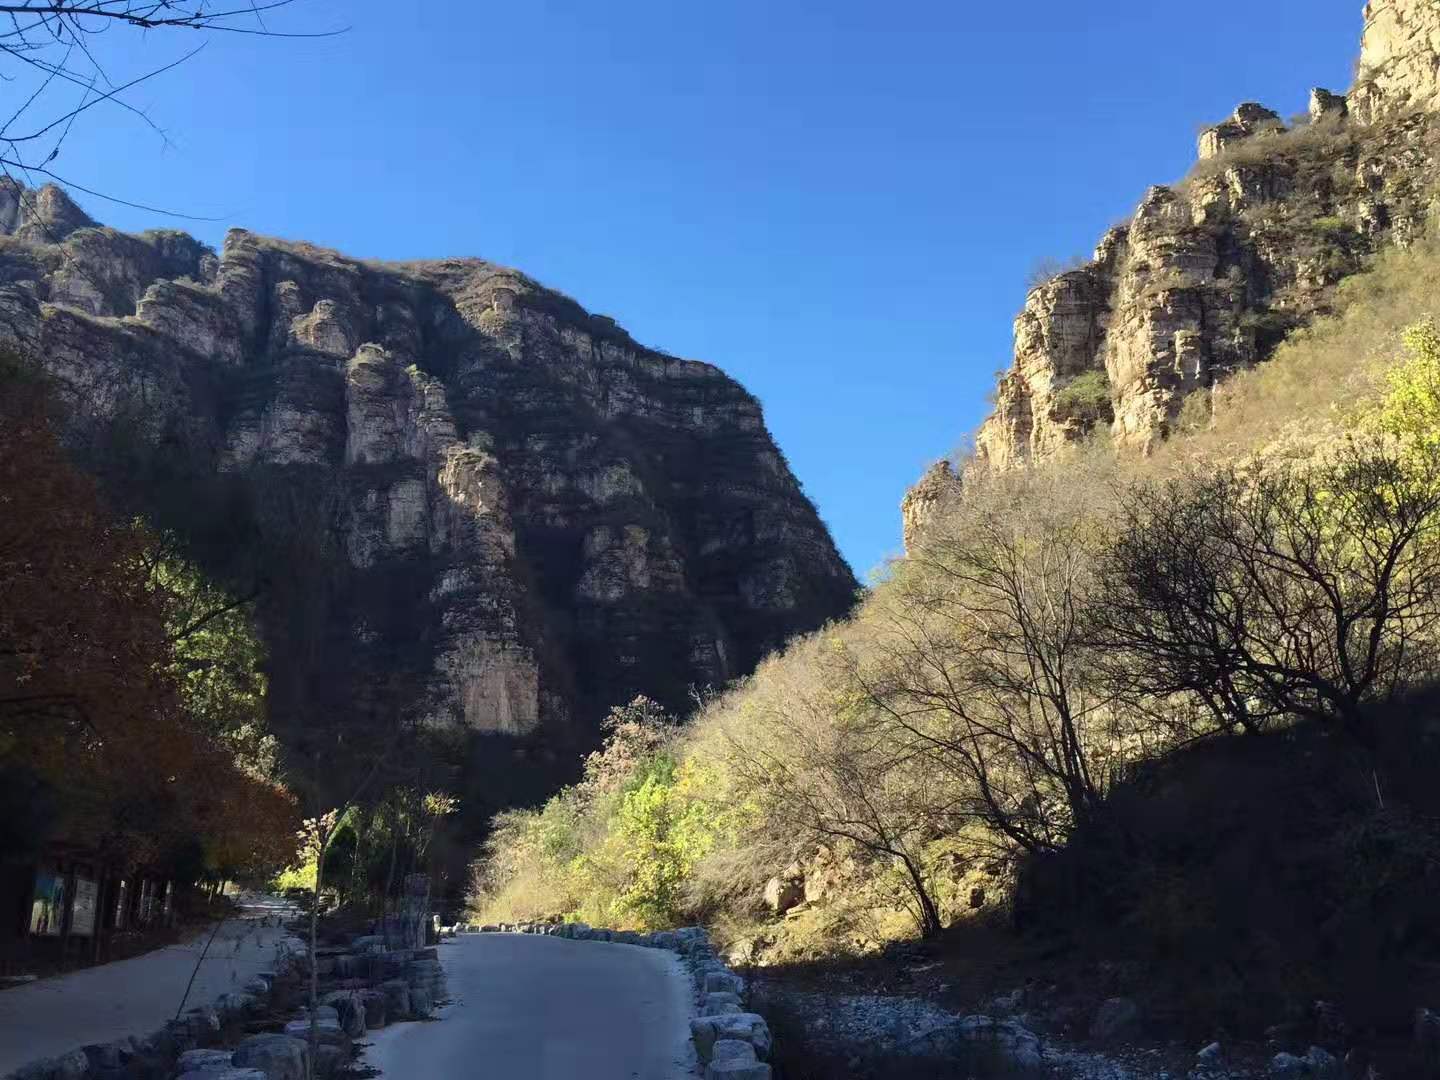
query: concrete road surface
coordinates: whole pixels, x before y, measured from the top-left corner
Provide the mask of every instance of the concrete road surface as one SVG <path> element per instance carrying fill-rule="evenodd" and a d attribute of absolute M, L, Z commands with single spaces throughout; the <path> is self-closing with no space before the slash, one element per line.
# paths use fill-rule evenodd
<path fill-rule="evenodd" d="M 464 934 L 440 948 L 453 1004 L 440 1012 L 438 1021 L 400 1024 L 374 1032 L 364 1063 L 379 1068 L 386 1080 L 678 1080 L 695 1075 L 688 1026 L 692 1002 L 689 979 L 677 956 L 669 951 L 625 945 L 514 934 Z"/>
<path fill-rule="evenodd" d="M 0 1077 L 35 1059 L 55 1056 L 88 1044 L 102 1044 L 130 1035 L 147 1036 L 173 1018 L 211 933 L 209 929 L 194 939 L 128 959 L 0 990 Z M 279 917 L 294 914 L 291 905 L 258 897 L 242 899 L 241 917 L 224 922 L 200 965 L 186 1002 L 186 1008 L 210 1003 L 223 993 L 239 990 L 255 973 L 275 969 L 275 946 L 288 932 L 274 925 Z"/>

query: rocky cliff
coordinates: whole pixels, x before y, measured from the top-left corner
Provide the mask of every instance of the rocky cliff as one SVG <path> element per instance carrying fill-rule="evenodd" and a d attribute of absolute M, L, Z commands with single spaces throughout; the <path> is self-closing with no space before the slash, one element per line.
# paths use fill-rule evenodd
<path fill-rule="evenodd" d="M 1173 429 L 1184 408 L 1197 418 L 1217 406 L 1208 391 L 1223 375 L 1262 361 L 1288 332 L 1329 309 L 1336 285 L 1384 245 L 1411 243 L 1424 229 L 1435 202 L 1435 168 L 1440 141 L 1440 8 L 1427 0 L 1381 0 L 1368 4 L 1356 85 L 1345 95 L 1313 89 L 1308 114 L 1287 124 L 1272 110 L 1250 102 L 1200 135 L 1195 169 L 1178 184 L 1151 187 L 1130 219 L 1105 233 L 1089 262 L 1033 287 L 1015 323 L 1013 362 L 996 387 L 994 410 L 976 433 L 974 467 L 1006 467 L 1047 456 L 1095 431 L 1108 432 L 1120 446 L 1144 450 Z M 939 478 L 928 473 L 904 508 L 907 535 L 913 540 Z"/>
<path fill-rule="evenodd" d="M 765 427 L 758 401 L 716 367 L 642 348 L 614 323 L 512 270 L 471 259 L 379 265 L 234 229 L 218 254 L 181 232 L 126 235 L 97 225 L 56 187 L 29 192 L 12 183 L 0 190 L 0 337 L 40 359 L 72 399 L 76 441 L 117 497 L 179 534 L 230 582 L 258 581 L 262 625 L 272 651 L 272 720 L 292 748 L 321 763 L 328 753 L 316 719 L 396 712 L 449 736 L 491 735 L 488 770 L 521 798 L 545 787 L 531 773 L 564 771 L 592 741 L 604 710 L 640 691 L 678 706 L 691 686 L 717 684 L 749 670 L 769 648 L 848 609 L 856 583 Z"/>

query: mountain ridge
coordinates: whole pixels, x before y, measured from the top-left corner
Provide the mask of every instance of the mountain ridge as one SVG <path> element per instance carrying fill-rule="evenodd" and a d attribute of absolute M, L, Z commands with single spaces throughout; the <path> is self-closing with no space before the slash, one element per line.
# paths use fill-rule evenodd
<path fill-rule="evenodd" d="M 122 504 L 189 538 L 222 579 L 266 576 L 272 583 L 257 612 L 273 657 L 272 725 L 304 759 L 320 751 L 305 734 L 315 713 L 400 713 L 426 730 L 462 744 L 476 735 L 512 741 L 493 755 L 532 776 L 518 787 L 533 797 L 576 768 L 606 709 L 642 692 L 678 708 L 692 690 L 740 676 L 786 637 L 848 611 L 856 581 L 767 430 L 758 401 L 717 367 L 641 347 L 619 325 L 521 273 L 480 259 L 362 262 L 316 246 L 231 229 L 219 254 L 178 231 L 128 235 L 97 225 L 57 187 L 30 192 L 12 183 L 0 195 L 0 341 L 33 354 L 60 386 L 72 414 L 71 437 Z M 508 775 L 483 799 L 492 809 L 510 800 Z"/>
<path fill-rule="evenodd" d="M 1198 136 L 1196 165 L 1179 183 L 1150 186 L 1129 219 L 1105 232 L 1088 261 L 1033 285 L 1015 322 L 1013 360 L 996 385 L 993 410 L 974 434 L 974 458 L 957 466 L 938 462 L 901 502 L 907 542 L 913 545 L 928 508 L 970 468 L 1007 468 L 1052 457 L 1074 443 L 1099 435 L 1126 449 L 1147 453 L 1181 424 L 1200 422 L 1224 401 L 1212 391 L 1228 376 L 1265 361 L 1287 334 L 1332 310 L 1335 288 L 1386 246 L 1406 246 L 1422 233 L 1437 201 L 1431 177 L 1440 149 L 1440 10 L 1421 0 L 1378 0 L 1367 5 L 1355 83 L 1344 95 L 1314 87 L 1306 114 L 1287 123 L 1264 105 L 1248 101 Z"/>

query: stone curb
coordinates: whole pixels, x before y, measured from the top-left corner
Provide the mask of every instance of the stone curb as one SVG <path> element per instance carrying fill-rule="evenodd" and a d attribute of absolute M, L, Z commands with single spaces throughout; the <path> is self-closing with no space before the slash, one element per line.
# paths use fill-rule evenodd
<path fill-rule="evenodd" d="M 236 1047 L 216 1047 L 225 1028 L 241 1026 L 265 1014 L 277 981 L 291 976 L 309 979 L 310 951 L 304 939 L 293 935 L 278 942 L 276 971 L 259 974 L 237 991 L 223 994 L 211 1004 L 194 1008 L 146 1037 L 129 1036 L 103 1045 L 86 1046 L 56 1057 L 31 1062 L 2 1080 L 229 1080 L 305 1080 L 312 1019 L 304 1007 L 279 1031 L 245 1036 Z M 446 994 L 446 979 L 434 947 L 388 950 L 383 935 L 355 937 L 347 946 L 322 946 L 316 950 L 315 969 L 322 982 L 321 1002 L 312 1021 L 316 1030 L 315 1077 L 331 1077 L 345 1068 L 353 1057 L 353 1040 L 391 1020 L 424 1019 Z"/>
<path fill-rule="evenodd" d="M 690 1022 L 691 1037 L 701 1063 L 705 1066 L 704 1080 L 771 1080 L 771 1033 L 762 1015 L 742 1010 L 743 980 L 719 958 L 704 927 L 693 927 L 647 933 L 592 928 L 582 922 L 565 923 L 523 923 L 454 927 L 455 932 L 512 933 L 541 935 L 579 941 L 598 941 L 669 950 L 679 954 L 691 975 L 697 1002 L 697 1014 Z"/>

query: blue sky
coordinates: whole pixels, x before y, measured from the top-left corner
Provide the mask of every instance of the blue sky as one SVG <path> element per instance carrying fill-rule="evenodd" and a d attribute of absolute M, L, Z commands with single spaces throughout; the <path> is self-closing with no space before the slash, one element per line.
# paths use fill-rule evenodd
<path fill-rule="evenodd" d="M 177 224 L 216 244 L 231 223 L 379 259 L 473 255 L 516 266 L 622 323 L 642 342 L 721 365 L 762 399 L 770 427 L 860 575 L 899 548 L 899 498 L 927 463 L 952 451 L 983 417 L 995 371 L 1009 364 L 1011 324 L 1035 262 L 1089 251 L 1105 227 L 1126 216 L 1148 184 L 1178 178 L 1191 163 L 1196 126 L 1254 98 L 1287 115 L 1303 110 L 1310 85 L 1345 89 L 1358 48 L 1361 0 L 1212 0 L 1201 6 L 1152 1 L 976 3 L 971 0 L 737 0 L 708 4 L 629 0 L 427 0 L 422 4 L 304 0 L 270 19 L 271 29 L 353 28 L 341 37 L 307 41 L 228 36 L 137 92 L 173 145 L 109 109 L 83 116 L 52 168 L 78 183 L 139 201 L 223 219 L 192 224 L 80 197 L 95 217 L 127 230 Z M 154 32 L 142 39 L 110 33 L 95 46 L 114 79 L 178 57 L 195 37 Z"/>

